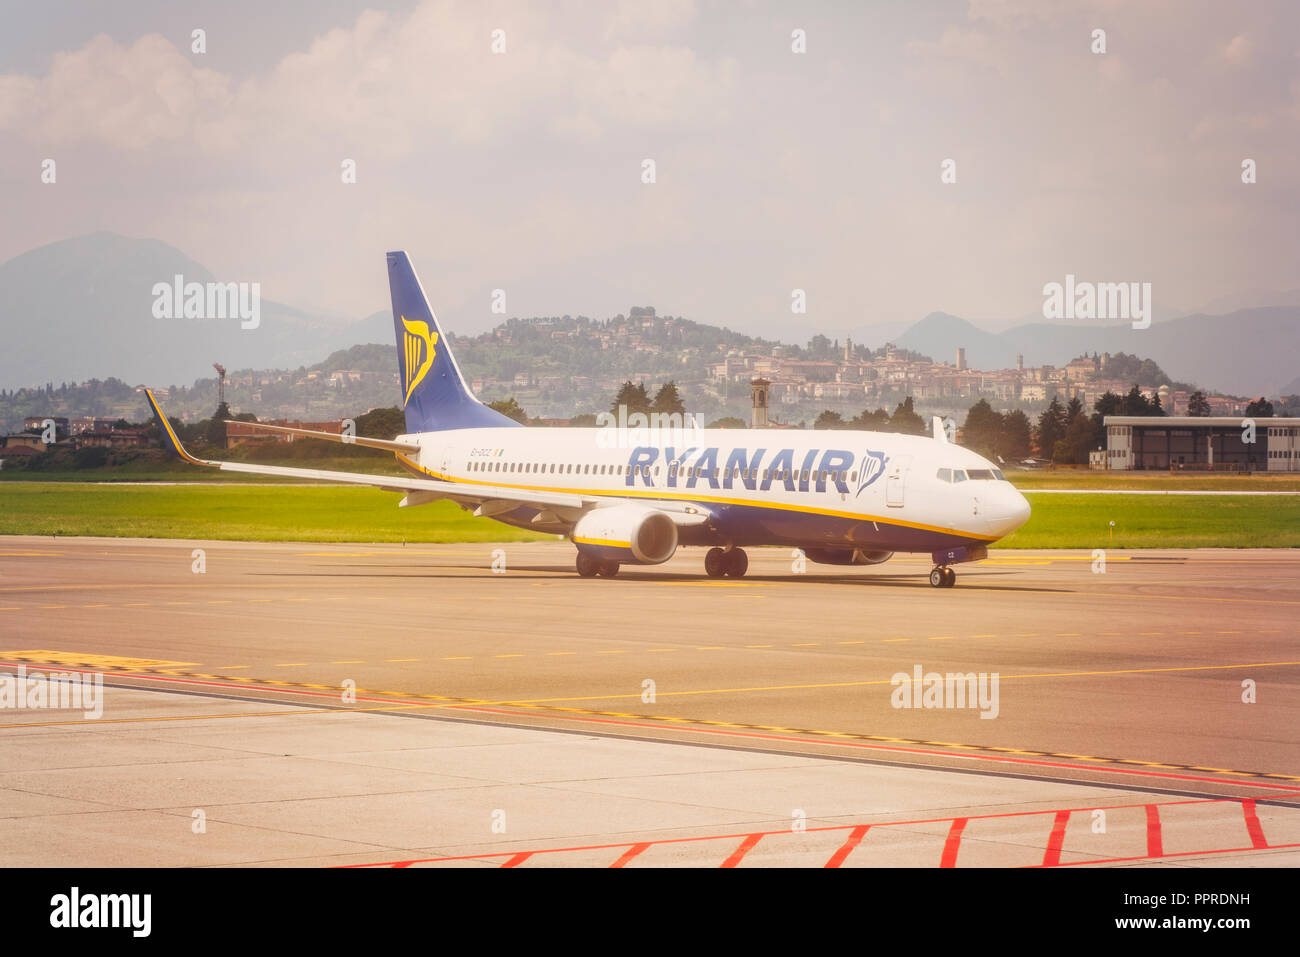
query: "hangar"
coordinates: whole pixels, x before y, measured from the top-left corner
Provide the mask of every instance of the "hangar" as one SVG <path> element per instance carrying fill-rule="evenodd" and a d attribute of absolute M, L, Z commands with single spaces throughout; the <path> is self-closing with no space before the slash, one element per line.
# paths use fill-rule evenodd
<path fill-rule="evenodd" d="M 1106 436 L 1105 468 L 1121 470 L 1153 470 L 1300 471 L 1300 418 L 1273 418 L 1229 416 L 1192 417 L 1188 416 L 1105 416 L 1104 421 Z"/>

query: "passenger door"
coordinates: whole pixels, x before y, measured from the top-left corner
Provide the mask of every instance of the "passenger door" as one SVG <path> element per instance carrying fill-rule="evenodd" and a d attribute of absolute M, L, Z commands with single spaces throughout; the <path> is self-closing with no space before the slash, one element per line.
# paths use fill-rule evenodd
<path fill-rule="evenodd" d="M 886 481 L 886 505 L 890 507 L 903 507 L 904 501 L 905 481 L 911 458 L 910 456 L 902 456 L 893 459 Z"/>

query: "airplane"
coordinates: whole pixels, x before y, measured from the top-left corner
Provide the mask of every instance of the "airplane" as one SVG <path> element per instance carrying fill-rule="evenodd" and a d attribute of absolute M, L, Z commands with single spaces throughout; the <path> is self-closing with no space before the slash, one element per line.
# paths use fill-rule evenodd
<path fill-rule="evenodd" d="M 563 535 L 575 544 L 578 576 L 614 578 L 622 565 L 657 565 L 671 559 L 680 546 L 708 546 L 703 567 L 709 578 L 743 577 L 749 567 L 745 546 L 775 545 L 796 549 L 814 563 L 842 566 L 879 565 L 897 552 L 930 552 L 934 566 L 928 579 L 933 587 L 952 587 L 957 577 L 952 565 L 985 559 L 988 545 L 1023 526 L 1031 512 L 1026 500 L 988 459 L 948 441 L 940 419 L 934 417 L 932 437 L 875 432 L 749 429 L 625 430 L 612 442 L 606 430 L 583 428 L 527 428 L 479 401 L 468 387 L 405 251 L 386 254 L 406 432 L 390 440 L 247 422 L 254 429 L 391 451 L 409 478 L 201 459 L 184 449 L 150 389 L 145 392 L 169 452 L 193 464 L 228 471 L 371 486 L 404 494 L 400 508 L 449 499 L 475 515 L 521 528 Z"/>

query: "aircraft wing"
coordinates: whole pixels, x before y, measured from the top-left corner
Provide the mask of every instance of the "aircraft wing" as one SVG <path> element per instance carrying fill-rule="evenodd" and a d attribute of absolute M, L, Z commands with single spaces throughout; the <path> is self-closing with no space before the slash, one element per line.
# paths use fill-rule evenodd
<path fill-rule="evenodd" d="M 151 391 L 146 389 L 146 396 L 160 428 L 164 445 L 171 453 L 192 464 L 226 471 L 258 475 L 271 475 L 379 488 L 388 491 L 408 493 L 402 504 L 421 504 L 445 498 L 467 506 L 475 505 L 475 515 L 490 516 L 503 513 L 519 506 L 529 506 L 545 511 L 564 524 L 570 524 L 591 508 L 619 504 L 620 500 L 613 497 L 529 489 L 521 489 L 484 483 L 469 484 L 442 480 L 268 465 L 240 462 L 199 459 L 188 452 L 179 440 Z M 709 521 L 708 513 L 695 506 L 673 502 L 646 502 L 648 506 L 664 511 L 679 526 L 699 525 Z M 337 441 L 339 436 L 321 433 Z"/>
<path fill-rule="evenodd" d="M 347 445 L 355 445 L 395 452 L 419 452 L 419 444 L 333 433 L 252 422 L 242 422 L 235 420 L 224 420 L 226 425 L 238 425 L 242 427 L 265 432 L 296 435 L 330 441 Z"/>

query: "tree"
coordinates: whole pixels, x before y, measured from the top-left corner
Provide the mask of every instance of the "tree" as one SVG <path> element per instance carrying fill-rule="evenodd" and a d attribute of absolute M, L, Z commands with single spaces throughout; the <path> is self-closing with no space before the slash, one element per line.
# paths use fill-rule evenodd
<path fill-rule="evenodd" d="M 508 398 L 488 403 L 489 407 L 511 419 L 522 424 L 526 424 L 528 420 L 528 415 L 513 396 Z"/>
<path fill-rule="evenodd" d="M 1211 408 L 1207 398 L 1203 392 L 1198 390 L 1192 393 L 1189 398 L 1188 411 L 1188 416 L 1199 417 L 1207 417 L 1211 415 Z"/>
<path fill-rule="evenodd" d="M 1001 451 L 1006 460 L 1014 462 L 1030 456 L 1032 448 L 1032 426 L 1027 415 L 1022 410 L 1014 410 L 1001 416 L 1003 421 Z"/>
<path fill-rule="evenodd" d="M 963 444 L 990 459 L 998 456 L 1002 450 L 1003 416 L 995 411 L 986 399 L 981 399 L 968 410 L 963 427 Z"/>
<path fill-rule="evenodd" d="M 211 420 L 209 420 L 206 435 L 207 442 L 213 446 L 224 447 L 226 443 L 227 435 L 226 421 L 232 417 L 227 403 L 221 401 Z"/>
<path fill-rule="evenodd" d="M 687 411 L 674 381 L 668 381 L 661 386 L 654 397 L 651 407 L 652 412 L 667 414 L 683 414 Z"/>
<path fill-rule="evenodd" d="M 1073 423 L 1083 411 L 1083 404 L 1081 399 L 1076 395 L 1071 397 L 1066 408 L 1066 412 L 1065 423 L 1067 427 Z"/>
<path fill-rule="evenodd" d="M 1054 456 L 1054 461 L 1063 464 L 1074 464 L 1083 465 L 1088 464 L 1090 452 L 1096 444 L 1096 438 L 1091 420 L 1086 415 L 1080 414 L 1067 426 L 1064 436 L 1056 445 L 1054 451 L 1059 453 L 1064 449 L 1065 459 Z"/>
<path fill-rule="evenodd" d="M 812 427 L 815 429 L 842 429 L 848 427 L 840 413 L 830 410 L 825 410 L 819 414 Z"/>
<path fill-rule="evenodd" d="M 1123 414 L 1125 399 L 1115 393 L 1108 391 L 1094 402 L 1094 412 L 1091 418 L 1094 437 L 1099 444 L 1105 438 L 1105 427 L 1104 420 L 1106 416 Z"/>
<path fill-rule="evenodd" d="M 1124 398 L 1121 414 L 1131 416 L 1152 415 L 1151 404 L 1140 389 L 1136 382 Z"/>
<path fill-rule="evenodd" d="M 817 334 L 809 340 L 807 349 L 811 358 L 815 360 L 822 360 L 834 357 L 832 342 L 829 338 L 821 334 Z"/>
<path fill-rule="evenodd" d="M 924 435 L 927 431 L 926 424 L 923 418 L 914 411 L 913 400 L 912 396 L 907 396 L 896 408 L 890 420 L 890 431 L 906 434 Z"/>
<path fill-rule="evenodd" d="M 708 424 L 705 428 L 730 429 L 745 429 L 747 425 L 744 420 L 733 416 L 728 416 L 716 420 Z"/>
<path fill-rule="evenodd" d="M 406 432 L 405 417 L 401 409 L 396 407 L 385 407 L 374 409 L 355 418 L 356 433 L 361 436 L 391 439 Z"/>
<path fill-rule="evenodd" d="M 1274 409 L 1272 403 L 1261 397 L 1247 404 L 1244 414 L 1248 417 L 1259 417 L 1268 418 L 1274 416 Z"/>
<path fill-rule="evenodd" d="M 1054 459 L 1056 443 L 1064 437 L 1066 425 L 1065 420 L 1065 409 L 1061 404 L 1058 396 L 1054 395 L 1048 408 L 1039 416 L 1036 435 L 1036 445 L 1040 456 Z"/>
<path fill-rule="evenodd" d="M 644 384 L 635 385 L 628 379 L 620 388 L 613 402 L 611 410 L 614 415 L 618 415 L 620 406 L 625 406 L 629 416 L 636 411 L 647 415 L 651 410 L 651 402 Z"/>
<path fill-rule="evenodd" d="M 888 412 L 883 408 L 879 408 L 874 411 L 865 410 L 851 421 L 852 428 L 868 431 L 889 431 L 890 419 Z"/>

